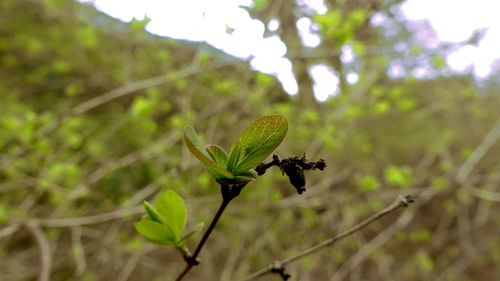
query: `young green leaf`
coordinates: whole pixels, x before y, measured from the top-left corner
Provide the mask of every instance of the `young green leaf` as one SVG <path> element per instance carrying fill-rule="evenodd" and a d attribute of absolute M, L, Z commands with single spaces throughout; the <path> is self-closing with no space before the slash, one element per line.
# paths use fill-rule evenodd
<path fill-rule="evenodd" d="M 155 222 L 156 222 L 163 224 L 164 222 L 162 220 L 160 215 L 153 205 L 152 207 L 152 205 L 148 202 L 146 201 L 145 200 L 143 204 L 148 214 L 150 219 Z"/>
<path fill-rule="evenodd" d="M 155 205 L 157 212 L 161 218 L 161 220 L 165 226 L 171 229 L 175 237 L 175 240 L 178 240 L 181 234 L 185 227 L 187 219 L 187 214 L 186 207 L 184 201 L 178 194 L 171 190 L 168 190 L 160 195 L 157 199 Z"/>
<path fill-rule="evenodd" d="M 162 224 L 146 219 L 147 220 L 142 220 L 138 222 L 134 225 L 137 232 L 138 232 L 145 237 L 151 241 L 156 244 L 168 246 L 172 246 L 176 245 L 178 239 L 177 238 L 170 228 Z"/>
<path fill-rule="evenodd" d="M 226 167 L 228 162 L 229 157 L 226 151 L 221 147 L 217 145 L 207 145 L 206 150 L 210 156 L 218 165 L 222 167 Z"/>
<path fill-rule="evenodd" d="M 280 115 L 268 115 L 259 118 L 243 130 L 236 144 L 231 152 L 228 163 L 228 169 L 234 174 L 238 174 L 247 171 L 263 161 L 267 156 L 271 154 L 282 141 L 287 133 L 288 125 L 286 118 Z"/>
<path fill-rule="evenodd" d="M 194 128 L 189 126 L 185 128 L 184 137 L 184 141 L 191 152 L 195 157 L 203 163 L 206 167 L 211 169 L 216 175 L 216 176 L 228 178 L 234 178 L 233 174 L 224 167 L 218 165 L 217 163 L 210 159 L 208 154 L 200 147 L 202 147 L 194 129 Z"/>

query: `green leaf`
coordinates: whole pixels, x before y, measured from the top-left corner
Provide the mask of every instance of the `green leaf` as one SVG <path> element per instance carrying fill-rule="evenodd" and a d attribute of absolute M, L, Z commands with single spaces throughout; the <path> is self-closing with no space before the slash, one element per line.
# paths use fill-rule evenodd
<path fill-rule="evenodd" d="M 242 131 L 239 138 L 230 155 L 227 168 L 234 174 L 238 174 L 247 171 L 263 161 L 267 156 L 271 154 L 282 141 L 287 133 L 288 125 L 286 118 L 280 115 L 268 115 L 259 118 Z"/>
<path fill-rule="evenodd" d="M 227 153 L 222 147 L 215 145 L 207 145 L 206 150 L 210 156 L 218 165 L 222 167 L 226 167 L 228 162 L 229 157 Z"/>
<path fill-rule="evenodd" d="M 210 159 L 208 154 L 203 150 L 199 140 L 193 127 L 190 126 L 185 128 L 184 137 L 184 141 L 191 152 L 195 157 L 203 163 L 206 167 L 211 169 L 215 173 L 216 177 L 234 178 L 233 174 L 227 170 L 223 167 L 219 166 L 217 163 Z"/>
<path fill-rule="evenodd" d="M 134 225 L 137 232 L 144 236 L 149 240 L 156 244 L 163 245 L 172 246 L 176 245 L 177 239 L 175 235 L 170 228 L 162 224 L 149 220 L 143 220 L 138 222 Z"/>
<path fill-rule="evenodd" d="M 186 207 L 184 201 L 178 194 L 173 191 L 169 190 L 161 194 L 156 201 L 155 207 L 157 211 L 161 218 L 161 220 L 165 226 L 171 229 L 175 237 L 175 240 L 178 240 L 181 234 L 185 227 L 187 219 L 187 214 Z"/>
<path fill-rule="evenodd" d="M 143 204 L 148 214 L 150 219 L 155 222 L 162 223 L 162 224 L 164 223 L 160 215 L 156 209 L 150 203 L 146 201 L 145 200 Z"/>

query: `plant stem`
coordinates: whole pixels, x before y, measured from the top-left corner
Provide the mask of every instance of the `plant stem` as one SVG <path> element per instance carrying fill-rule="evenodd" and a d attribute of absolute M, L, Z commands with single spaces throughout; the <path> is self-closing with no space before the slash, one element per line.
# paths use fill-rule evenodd
<path fill-rule="evenodd" d="M 230 202 L 231 200 L 224 199 L 221 203 L 221 204 L 217 212 L 211 222 L 208 228 L 204 234 L 193 254 L 191 257 L 194 259 L 196 259 L 204 245 L 223 213 L 225 209 Z"/>
<path fill-rule="evenodd" d="M 204 234 L 193 254 L 188 256 L 185 256 L 186 266 L 184 269 L 176 279 L 176 281 L 182 280 L 185 275 L 195 266 L 199 263 L 198 256 L 202 249 L 205 243 L 215 227 L 217 223 L 221 217 L 225 209 L 234 197 L 229 197 L 223 199 L 220 206 L 218 210 Z"/>

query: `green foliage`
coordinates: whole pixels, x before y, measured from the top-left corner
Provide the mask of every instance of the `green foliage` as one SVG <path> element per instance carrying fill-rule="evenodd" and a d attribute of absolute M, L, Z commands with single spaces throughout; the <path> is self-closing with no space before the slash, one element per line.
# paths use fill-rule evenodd
<path fill-rule="evenodd" d="M 386 168 L 384 172 L 385 179 L 387 183 L 392 184 L 399 187 L 406 188 L 410 187 L 412 183 L 412 181 L 411 170 L 407 167 L 401 167 L 393 166 L 391 165 Z"/>
<path fill-rule="evenodd" d="M 187 222 L 187 213 L 185 204 L 183 199 L 172 190 L 168 190 L 158 196 L 154 206 L 147 202 L 144 202 L 144 206 L 147 212 L 148 216 L 135 224 L 136 231 L 154 243 L 166 246 L 171 246 L 182 247 L 185 239 L 191 236 L 201 229 L 201 227 L 197 227 L 193 230 L 189 231 L 186 235 L 182 236 Z"/>
<path fill-rule="evenodd" d="M 33 1 L 1 0 L 0 7 L 0 280 L 34 280 L 39 256 L 37 245 L 22 223 L 32 219 L 39 221 L 52 250 L 51 280 L 104 280 L 110 276 L 126 277 L 130 263 L 137 262 L 128 280 L 161 280 L 179 273 L 179 256 L 167 250 L 149 252 L 149 244 L 131 226 L 143 214 L 137 214 L 141 202 L 157 196 L 164 187 L 182 194 L 194 208 L 186 227 L 176 239 L 172 228 L 166 226 L 155 203 L 146 204 L 147 222 L 141 226 L 155 240 L 175 247 L 201 227 L 191 222 L 208 221 L 220 199 L 220 191 L 213 187 L 214 170 L 204 173 L 201 166 L 186 160 L 190 152 L 183 145 L 183 128 L 194 123 L 204 142 L 219 144 L 196 147 L 202 155 L 230 173 L 222 147 L 235 149 L 234 136 L 247 124 L 270 112 L 282 115 L 291 124 L 285 141 L 273 151 L 281 157 L 306 155 L 310 159 L 324 158 L 329 167 L 323 173 L 307 173 L 307 196 L 298 198 L 278 169 L 269 171 L 234 201 L 209 241 L 197 274 L 207 280 L 227 279 L 237 281 L 253 270 L 298 251 L 310 244 L 344 230 L 371 214 L 377 204 L 387 203 L 400 193 L 430 193 L 434 196 L 422 196 L 407 224 L 397 224 L 403 234 L 391 238 L 370 257 L 351 270 L 353 253 L 384 231 L 382 224 L 376 224 L 350 243 L 337 243 L 334 249 L 308 258 L 309 271 L 301 262 L 294 265 L 304 279 L 433 280 L 448 268 L 464 262 L 462 253 L 475 248 L 481 258 L 463 269 L 460 279 L 477 280 L 484 276 L 494 276 L 498 255 L 499 205 L 488 196 L 498 191 L 499 147 L 496 143 L 471 171 L 467 189 L 457 184 L 454 176 L 498 119 L 500 74 L 478 84 L 470 75 L 453 76 L 446 65 L 441 71 L 445 49 L 429 49 L 412 39 L 403 22 L 387 13 L 389 3 L 375 10 L 363 1 L 339 1 L 324 14 L 311 17 L 319 25 L 320 47 L 304 49 L 295 33 L 295 9 L 271 9 L 271 4 L 251 16 L 266 23 L 273 17 L 280 21 L 279 35 L 285 42 L 300 94 L 288 97 L 275 77 L 252 71 L 249 65 L 226 55 L 207 44 L 174 40 L 151 35 L 142 29 L 147 20 L 122 23 L 76 1 L 56 0 Z M 338 74 L 358 73 L 358 83 L 341 85 L 340 94 L 322 103 L 314 102 L 308 70 L 311 64 L 326 64 Z M 74 112 L 83 104 L 111 93 L 124 94 L 79 114 Z M 399 64 L 409 76 L 396 79 L 386 73 L 392 63 Z M 421 80 L 410 75 L 414 69 L 422 67 L 437 75 Z M 390 18 L 378 28 L 370 24 L 371 15 L 380 12 Z M 251 167 L 229 180 L 250 181 L 256 178 Z M 339 59 L 344 47 L 351 47 L 355 55 L 349 64 Z M 88 224 L 64 227 L 47 226 L 47 222 L 79 223 L 83 217 Z M 236 263 L 226 263 L 234 249 L 239 255 Z M 221 268 L 224 264 L 234 264 L 232 271 Z M 323 266 L 337 257 L 341 263 Z M 102 217 L 108 220 L 92 222 L 88 219 Z M 415 264 L 427 275 L 416 274 Z M 388 224 L 398 216 L 386 217 Z M 124 91 L 135 85 L 134 92 Z"/>
<path fill-rule="evenodd" d="M 186 127 L 184 134 L 184 141 L 186 145 L 193 155 L 204 164 L 209 171 L 213 174 L 215 178 L 219 179 L 220 178 L 234 178 L 234 175 L 230 172 L 224 167 L 217 164 L 214 160 L 210 159 L 210 155 L 203 149 L 200 141 L 193 127 Z"/>
<path fill-rule="evenodd" d="M 358 177 L 357 180 L 358 185 L 361 191 L 365 191 L 367 192 L 375 190 L 379 188 L 380 187 L 380 183 L 378 179 L 376 177 L 369 175 L 365 175 L 367 176 Z"/>
<path fill-rule="evenodd" d="M 268 157 L 284 139 L 288 128 L 287 121 L 282 115 L 267 115 L 257 119 L 244 129 L 232 150 L 230 157 L 222 147 L 215 145 L 208 145 L 204 151 L 202 148 L 201 142 L 192 127 L 186 127 L 184 134 L 184 142 L 193 155 L 205 165 L 208 170 L 218 181 L 225 182 L 231 182 L 231 178 L 237 181 L 251 181 L 256 179 L 257 175 L 251 169 Z"/>
<path fill-rule="evenodd" d="M 250 124 L 240 135 L 238 140 L 232 149 L 229 159 L 227 168 L 236 175 L 247 171 L 263 161 L 270 155 L 283 140 L 288 130 L 288 124 L 286 119 L 280 115 L 267 115 L 259 118 Z"/>

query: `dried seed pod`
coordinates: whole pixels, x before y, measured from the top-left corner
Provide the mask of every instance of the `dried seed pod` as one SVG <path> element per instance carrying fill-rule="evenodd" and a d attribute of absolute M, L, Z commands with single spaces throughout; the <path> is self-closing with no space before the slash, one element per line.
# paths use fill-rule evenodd
<path fill-rule="evenodd" d="M 296 161 L 294 161 L 290 159 L 284 159 L 286 160 L 282 160 L 280 167 L 281 168 L 283 173 L 284 173 L 288 176 L 291 183 L 295 188 L 299 194 L 301 194 L 306 190 L 305 187 L 305 177 L 304 172 L 301 166 L 297 165 Z"/>

